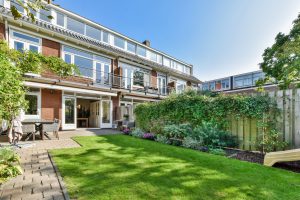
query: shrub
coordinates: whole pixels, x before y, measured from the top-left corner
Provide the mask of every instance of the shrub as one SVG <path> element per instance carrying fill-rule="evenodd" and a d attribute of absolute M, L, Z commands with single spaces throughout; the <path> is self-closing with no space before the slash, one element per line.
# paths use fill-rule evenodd
<path fill-rule="evenodd" d="M 278 131 L 274 130 L 269 130 L 271 131 L 267 131 L 264 135 L 260 135 L 257 140 L 256 145 L 257 149 L 261 151 L 263 153 L 267 152 L 271 152 L 283 150 L 288 146 L 288 143 L 283 141 L 282 142 L 281 135 Z"/>
<path fill-rule="evenodd" d="M 209 153 L 216 155 L 226 156 L 224 155 L 226 155 L 226 153 L 223 149 L 219 148 L 211 148 L 210 150 L 209 148 Z"/>
<path fill-rule="evenodd" d="M 198 149 L 202 146 L 202 142 L 199 140 L 197 140 L 189 136 L 187 137 L 186 137 L 183 139 L 182 146 L 188 148 L 194 149 Z"/>
<path fill-rule="evenodd" d="M 212 122 L 203 122 L 201 126 L 196 127 L 194 130 L 194 136 L 202 141 L 204 146 L 207 146 L 211 148 L 222 147 L 237 147 L 238 143 L 237 141 L 237 137 L 231 135 L 227 132 L 219 129 L 217 124 L 216 124 Z"/>
<path fill-rule="evenodd" d="M 142 138 L 144 134 L 144 133 L 140 128 L 136 128 L 129 134 L 132 135 L 134 137 Z"/>
<path fill-rule="evenodd" d="M 178 138 L 183 139 L 185 137 L 192 135 L 193 130 L 190 124 L 183 124 L 177 125 L 174 124 L 170 125 L 166 125 L 163 130 L 165 135 L 166 136 L 170 138 Z"/>
<path fill-rule="evenodd" d="M 155 141 L 165 144 L 170 144 L 170 141 L 166 136 L 159 134 L 157 135 L 156 136 Z"/>
<path fill-rule="evenodd" d="M 165 121 L 162 119 L 158 119 L 160 120 L 154 120 L 150 123 L 151 125 L 150 130 L 148 130 L 152 133 L 159 134 L 163 134 L 163 130 L 165 125 Z"/>
<path fill-rule="evenodd" d="M 155 139 L 155 135 L 151 133 L 144 133 L 143 135 L 143 139 L 154 140 Z"/>
<path fill-rule="evenodd" d="M 131 131 L 129 128 L 125 128 L 122 132 L 126 135 L 129 135 Z"/>
<path fill-rule="evenodd" d="M 0 178 L 6 179 L 12 177 L 14 177 L 20 174 L 22 174 L 22 170 L 19 164 L 19 160 L 20 160 L 19 156 L 10 148 L 1 148 L 0 151 Z"/>

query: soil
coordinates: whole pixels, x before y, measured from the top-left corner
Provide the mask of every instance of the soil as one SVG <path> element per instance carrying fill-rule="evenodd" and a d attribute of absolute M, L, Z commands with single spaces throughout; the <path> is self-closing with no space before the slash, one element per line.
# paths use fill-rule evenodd
<path fill-rule="evenodd" d="M 240 150 L 234 149 L 224 149 L 226 153 L 226 156 L 232 158 L 244 161 L 246 161 L 261 164 L 263 164 L 264 158 L 264 154 L 257 152 L 253 152 Z M 298 173 L 300 173 L 300 161 L 296 161 L 298 162 L 287 162 L 277 163 L 272 167 L 279 168 L 291 171 Z"/>

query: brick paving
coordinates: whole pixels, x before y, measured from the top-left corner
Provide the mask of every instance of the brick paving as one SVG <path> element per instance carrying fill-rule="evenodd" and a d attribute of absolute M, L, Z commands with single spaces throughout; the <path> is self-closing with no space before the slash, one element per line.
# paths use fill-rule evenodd
<path fill-rule="evenodd" d="M 21 165 L 24 173 L 12 179 L 0 186 L 0 200 L 33 200 L 37 199 L 52 200 L 60 200 L 69 199 L 69 197 L 64 186 L 62 179 L 58 172 L 57 174 L 48 154 L 48 150 L 53 149 L 69 148 L 80 147 L 80 145 L 71 139 L 71 137 L 78 136 L 90 136 L 108 134 L 117 134 L 120 132 L 113 130 L 106 129 L 102 130 L 87 130 L 65 131 L 59 133 L 60 139 L 47 140 L 41 141 L 37 140 L 34 142 L 19 142 L 22 148 L 17 150 L 21 160 Z M 1 145 L 6 144 L 0 142 Z"/>

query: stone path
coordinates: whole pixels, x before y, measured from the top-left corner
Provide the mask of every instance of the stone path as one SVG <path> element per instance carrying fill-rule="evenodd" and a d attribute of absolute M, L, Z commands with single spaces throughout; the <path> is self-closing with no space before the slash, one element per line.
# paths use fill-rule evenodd
<path fill-rule="evenodd" d="M 80 145 L 71 139 L 71 137 L 78 136 L 88 136 L 108 134 L 118 134 L 118 131 L 110 130 L 79 130 L 77 131 L 73 131 L 59 132 L 60 140 L 56 139 L 32 142 L 20 142 L 20 145 L 25 147 L 18 150 L 21 160 L 21 165 L 23 170 L 23 174 L 11 179 L 0 187 L 0 199 L 3 200 L 9 199 L 10 200 L 32 200 L 36 199 L 53 200 L 60 200 L 69 199 L 68 195 L 64 186 L 62 179 L 58 172 L 57 174 L 48 154 L 48 149 L 54 149 L 69 148 L 80 147 Z"/>

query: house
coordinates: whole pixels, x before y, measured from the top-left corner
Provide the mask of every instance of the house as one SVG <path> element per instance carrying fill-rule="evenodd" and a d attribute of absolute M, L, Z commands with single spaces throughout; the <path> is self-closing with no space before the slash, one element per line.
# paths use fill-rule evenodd
<path fill-rule="evenodd" d="M 259 70 L 246 73 L 231 76 L 212 80 L 206 81 L 205 81 L 198 86 L 200 86 L 200 90 L 205 91 L 209 91 L 227 93 L 250 93 L 255 92 L 257 88 L 256 83 L 256 81 L 265 77 L 265 74 L 261 71 L 263 70 Z M 273 90 L 277 88 L 276 85 L 272 84 L 267 84 L 263 86 L 267 91 L 269 90 Z"/>
<path fill-rule="evenodd" d="M 199 80 L 193 76 L 193 66 L 158 50 L 152 48 L 149 41 L 140 42 L 60 7 L 52 4 L 47 5 L 48 10 L 41 10 L 34 13 L 37 18 L 34 22 L 24 15 L 20 20 L 14 20 L 10 11 L 11 3 L 22 13 L 27 12 L 15 1 L 0 1 L 1 7 L 0 38 L 8 41 L 10 47 L 21 51 L 26 50 L 36 51 L 44 55 L 61 57 L 65 62 L 77 65 L 81 73 L 67 78 L 62 78 L 49 71 L 38 75 L 28 73 L 26 77 L 25 85 L 29 87 L 29 91 L 25 98 L 29 101 L 29 109 L 23 112 L 23 119 L 44 119 L 51 120 L 55 118 L 62 119 L 62 130 L 75 129 L 80 127 L 97 128 L 111 128 L 114 121 L 121 120 L 126 114 L 133 120 L 133 110 L 137 103 L 158 101 L 164 98 L 172 91 L 180 92 L 188 86 L 197 88 Z M 49 14 L 54 19 L 48 19 Z"/>

